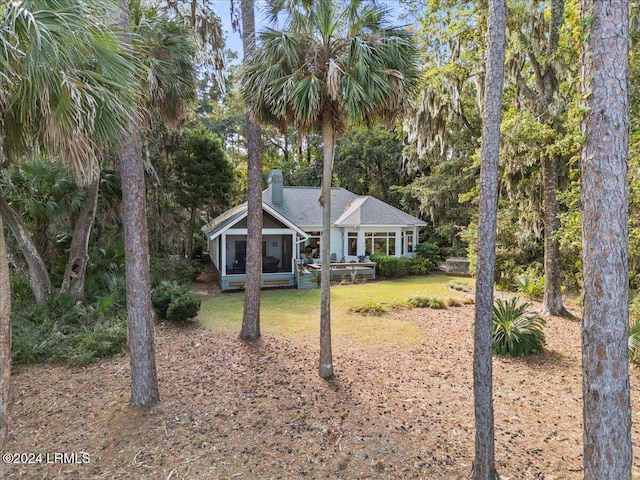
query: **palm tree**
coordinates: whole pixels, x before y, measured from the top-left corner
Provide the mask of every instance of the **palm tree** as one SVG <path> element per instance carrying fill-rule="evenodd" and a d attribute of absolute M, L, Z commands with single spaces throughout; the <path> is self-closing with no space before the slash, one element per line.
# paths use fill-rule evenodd
<path fill-rule="evenodd" d="M 129 88 L 122 83 L 123 76 L 132 70 L 132 65 L 125 55 L 114 32 L 106 26 L 101 27 L 98 17 L 103 18 L 106 5 L 99 0 L 78 5 L 71 1 L 46 2 L 42 0 L 26 0 L 19 3 L 12 3 L 2 10 L 2 25 L 0 29 L 7 47 L 0 52 L 7 67 L 3 72 L 13 72 L 11 79 L 6 75 L 0 77 L 0 98 L 3 122 L 0 126 L 2 150 L 0 157 L 10 160 L 19 158 L 35 146 L 43 147 L 55 154 L 60 154 L 69 159 L 77 174 L 84 182 L 97 178 L 102 151 L 108 151 L 121 131 L 121 125 L 131 113 L 131 96 L 120 88 Z M 45 264 L 34 255 L 27 253 L 25 257 L 30 269 L 30 282 L 38 304 L 45 306 L 53 292 Z M 13 229 L 13 221 L 8 224 Z"/>
<path fill-rule="evenodd" d="M 498 190 L 498 169 L 501 115 L 504 75 L 506 12 L 506 0 L 490 0 L 489 4 L 488 19 L 488 47 L 486 65 L 481 154 L 480 189 L 480 214 L 478 228 L 478 256 L 476 272 L 476 299 L 474 341 L 474 362 L 473 366 L 474 386 L 474 404 L 476 429 L 475 438 L 475 454 L 472 472 L 472 480 L 497 480 L 498 476 L 495 469 L 494 446 L 494 422 L 492 388 L 493 293 L 497 220 Z"/>
<path fill-rule="evenodd" d="M 281 126 L 292 122 L 300 131 L 321 130 L 323 142 L 323 173 L 320 203 L 323 207 L 321 292 L 320 377 L 327 378 L 333 377 L 330 322 L 330 264 L 331 186 L 335 141 L 344 132 L 346 121 L 369 122 L 378 119 L 390 121 L 405 109 L 408 94 L 415 81 L 417 73 L 416 61 L 417 51 L 409 33 L 388 23 L 388 10 L 375 3 L 355 0 L 338 4 L 329 0 L 320 0 L 315 2 L 273 1 L 269 9 L 270 18 L 283 24 L 282 30 L 268 29 L 259 34 L 259 45 L 246 59 L 242 80 L 245 100 L 255 118 Z"/>
<path fill-rule="evenodd" d="M 116 34 L 100 20 L 106 18 L 106 4 L 99 0 L 80 2 L 72 0 L 24 0 L 1 5 L 0 11 L 0 166 L 5 167 L 8 159 L 18 159 L 26 152 L 38 148 L 68 158 L 79 177 L 86 182 L 96 175 L 102 146 L 112 144 L 121 133 L 121 126 L 131 115 L 130 87 L 124 82 L 133 70 L 133 64 L 123 50 Z M 6 422 L 11 364 L 10 290 L 5 238 L 0 232 L 0 449 L 4 444 L 7 426 Z"/>
<path fill-rule="evenodd" d="M 122 138 L 121 173 L 122 196 L 123 200 L 122 215 L 124 231 L 128 326 L 132 389 L 131 406 L 150 405 L 160 400 L 159 394 L 155 358 L 153 314 L 151 303 L 151 287 L 149 267 L 149 247 L 146 208 L 146 197 L 141 132 L 143 114 L 137 121 L 130 121 Z M 195 97 L 195 79 L 193 61 L 195 50 L 186 29 L 157 15 L 155 10 L 144 10 L 141 0 L 121 0 L 121 13 L 120 25 L 125 35 L 125 41 L 138 53 L 142 63 L 137 79 L 131 74 L 127 79 L 147 94 L 141 96 L 139 106 L 141 112 L 150 112 L 169 122 L 176 122 L 183 114 L 189 101 Z"/>

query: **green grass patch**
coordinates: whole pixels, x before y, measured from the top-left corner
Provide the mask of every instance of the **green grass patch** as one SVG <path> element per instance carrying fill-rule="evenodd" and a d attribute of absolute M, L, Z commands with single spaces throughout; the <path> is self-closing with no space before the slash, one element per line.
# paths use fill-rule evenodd
<path fill-rule="evenodd" d="M 427 292 L 434 296 L 453 296 L 448 284 L 453 278 L 445 275 L 430 275 L 372 282 L 358 285 L 340 286 L 332 286 L 331 293 L 332 317 L 332 334 L 334 338 L 349 339 L 365 342 L 403 346 L 419 343 L 421 332 L 415 324 L 389 316 L 379 317 L 358 315 L 350 312 L 352 307 L 369 303 L 378 303 L 391 310 L 405 308 L 407 296 Z M 320 289 L 311 290 L 264 290 L 261 295 L 261 331 L 297 338 L 315 339 L 319 338 L 320 300 Z M 204 327 L 221 332 L 239 332 L 241 327 L 244 297 L 242 292 L 203 296 L 201 308 L 198 319 Z"/>

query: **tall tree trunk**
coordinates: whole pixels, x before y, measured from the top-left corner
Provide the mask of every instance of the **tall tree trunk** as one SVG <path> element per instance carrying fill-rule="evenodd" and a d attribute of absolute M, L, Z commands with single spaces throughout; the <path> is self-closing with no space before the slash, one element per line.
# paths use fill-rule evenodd
<path fill-rule="evenodd" d="M 560 227 L 560 222 L 558 218 L 558 201 L 557 197 L 558 183 L 558 157 L 554 155 L 546 155 L 542 162 L 543 204 L 544 244 L 544 272 L 545 280 L 541 312 L 550 315 L 567 315 L 568 313 L 564 307 L 561 288 L 562 280 L 559 245 L 554 236 Z M 555 131 L 559 131 L 558 120 L 550 112 L 558 94 L 559 81 L 554 63 L 559 44 L 560 32 L 563 23 L 564 7 L 564 0 L 550 0 L 550 18 L 548 39 L 545 58 L 540 81 L 543 87 L 539 93 L 540 103 L 538 115 L 546 120 Z M 534 68 L 535 72 L 540 72 L 538 68 Z"/>
<path fill-rule="evenodd" d="M 330 287 L 330 263 L 331 211 L 331 191 L 335 138 L 335 131 L 329 110 L 324 110 L 322 120 L 323 154 L 323 165 L 322 184 L 320 202 L 323 208 L 322 223 L 321 252 L 321 300 L 319 377 L 328 379 L 334 376 L 332 357 L 331 330 Z"/>
<path fill-rule="evenodd" d="M 76 303 L 84 297 L 84 290 L 87 266 L 89 258 L 88 253 L 89 242 L 94 222 L 97 207 L 100 183 L 99 175 L 87 188 L 87 194 L 84 205 L 76 220 L 72 239 L 70 247 L 70 252 L 60 292 L 69 295 L 72 302 Z"/>
<path fill-rule="evenodd" d="M 584 479 L 589 480 L 622 480 L 631 478 L 632 459 L 630 391 L 628 357 L 628 221 L 627 166 L 629 125 L 628 2 L 615 2 L 600 0 L 583 0 L 582 9 L 587 38 L 583 45 L 582 76 L 586 112 L 582 119 L 582 131 L 585 139 L 582 149 L 581 162 L 582 200 L 583 288 L 582 338 L 583 358 Z"/>
<path fill-rule="evenodd" d="M 557 196 L 558 184 L 557 159 L 553 156 L 545 156 L 542 162 L 542 173 L 544 200 L 544 210 L 543 214 L 544 224 L 544 273 L 545 279 L 543 300 L 541 309 L 543 314 L 552 315 L 568 315 L 563 303 L 561 285 L 562 284 L 560 254 L 558 243 L 554 236 L 560 227 L 558 215 L 558 203 Z"/>
<path fill-rule="evenodd" d="M 473 376 L 474 380 L 475 439 L 475 454 L 472 472 L 472 480 L 498 480 L 495 465 L 494 419 L 492 389 L 492 337 L 493 315 L 493 288 L 497 223 L 498 187 L 498 168 L 501 114 L 504 76 L 506 9 L 506 0 L 490 0 L 488 16 L 488 46 L 486 66 L 481 153 L 480 192 L 478 235 L 478 256 L 476 272 L 476 284 Z"/>
<path fill-rule="evenodd" d="M 19 248 L 28 266 L 29 272 L 29 281 L 31 289 L 38 307 L 44 307 L 50 302 L 53 290 L 49 274 L 46 266 L 34 242 L 30 232 L 21 218 L 9 204 L 0 191 L 0 216 L 5 220 L 16 240 Z"/>
<path fill-rule="evenodd" d="M 121 159 L 122 205 L 122 215 L 124 235 L 126 282 L 126 299 L 128 318 L 128 337 L 130 357 L 132 391 L 131 402 L 132 406 L 147 406 L 159 401 L 159 396 L 155 355 L 153 313 L 151 302 L 151 294 L 145 188 L 141 141 L 132 124 L 129 133 L 124 141 L 124 147 Z"/>
<path fill-rule="evenodd" d="M 190 218 L 186 241 L 185 255 L 188 260 L 193 260 L 193 240 L 194 228 L 196 216 L 196 207 L 191 207 L 190 214 Z"/>
<path fill-rule="evenodd" d="M 159 395 L 155 355 L 153 313 L 151 302 L 151 288 L 150 284 L 148 230 L 147 225 L 145 181 L 142 154 L 142 145 L 137 126 L 132 122 L 123 138 L 123 150 L 121 158 L 122 217 L 124 233 L 126 282 L 126 299 L 128 318 L 128 338 L 130 357 L 132 394 L 130 403 L 134 406 L 144 406 L 159 402 Z M 121 26 L 125 34 L 125 43 L 130 44 L 129 10 L 127 0 L 121 0 L 122 13 Z"/>
<path fill-rule="evenodd" d="M 0 215 L 0 451 L 4 453 L 8 429 L 8 411 L 10 396 L 11 356 L 11 298 L 9 270 L 7 252 L 2 218 Z M 3 478 L 3 465 L 0 461 L 0 478 Z"/>
<path fill-rule="evenodd" d="M 262 172 L 261 131 L 260 127 L 248 112 L 246 116 L 248 159 L 248 178 L 247 185 L 248 191 L 247 242 L 246 263 L 246 274 L 243 318 L 240 336 L 242 340 L 253 341 L 260 337 L 260 294 L 262 270 L 262 230 L 263 222 L 262 199 Z M 241 0 L 242 32 L 243 49 L 245 57 L 254 46 L 255 34 L 254 0 Z"/>

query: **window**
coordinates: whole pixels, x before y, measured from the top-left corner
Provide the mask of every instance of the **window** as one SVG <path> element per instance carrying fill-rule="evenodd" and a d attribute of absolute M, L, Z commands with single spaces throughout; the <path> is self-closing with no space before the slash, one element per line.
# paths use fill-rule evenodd
<path fill-rule="evenodd" d="M 407 252 L 410 253 L 414 251 L 413 248 L 413 232 L 408 232 L 406 233 L 407 243 Z"/>
<path fill-rule="evenodd" d="M 358 255 L 357 248 L 357 232 L 348 232 L 348 255 L 350 256 L 354 256 Z"/>
<path fill-rule="evenodd" d="M 396 251 L 395 232 L 365 232 L 365 246 L 367 255 L 395 255 Z"/>

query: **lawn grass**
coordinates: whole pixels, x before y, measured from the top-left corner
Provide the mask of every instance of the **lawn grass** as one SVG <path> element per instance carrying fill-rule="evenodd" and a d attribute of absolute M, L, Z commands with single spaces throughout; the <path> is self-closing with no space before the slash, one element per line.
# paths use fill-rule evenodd
<path fill-rule="evenodd" d="M 349 313 L 350 307 L 373 302 L 380 303 L 393 310 L 393 304 L 405 304 L 412 295 L 426 295 L 443 299 L 464 297 L 464 293 L 449 288 L 448 283 L 453 280 L 472 285 L 472 280 L 437 274 L 432 275 L 380 281 L 354 285 L 332 285 L 331 294 L 332 316 L 332 334 L 336 338 L 374 343 L 394 344 L 400 346 L 411 345 L 420 342 L 420 331 L 415 324 L 387 316 L 380 317 L 356 315 Z M 319 331 L 320 290 L 264 290 L 261 296 L 261 331 L 299 338 L 318 338 Z M 241 327 L 244 297 L 242 291 L 203 296 L 201 309 L 198 318 L 203 327 L 223 332 L 239 332 Z"/>

